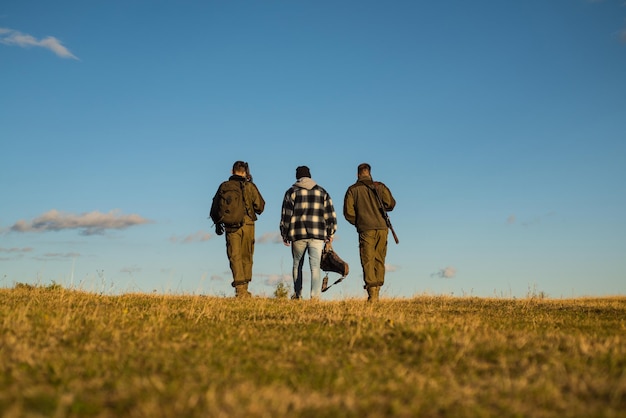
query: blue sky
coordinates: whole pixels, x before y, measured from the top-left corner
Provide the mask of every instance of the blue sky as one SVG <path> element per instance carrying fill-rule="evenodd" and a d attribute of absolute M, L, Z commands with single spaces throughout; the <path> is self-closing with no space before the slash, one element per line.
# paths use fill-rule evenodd
<path fill-rule="evenodd" d="M 278 226 L 283 192 L 293 183 L 296 166 L 309 165 L 314 179 L 329 191 L 340 219 L 334 250 L 351 265 L 348 278 L 322 295 L 326 299 L 364 297 L 356 231 L 342 217 L 343 197 L 361 162 L 371 163 L 374 178 L 388 184 L 398 203 L 390 216 L 401 243 L 389 242 L 385 296 L 404 297 L 427 294 L 520 297 L 541 292 L 553 298 L 626 294 L 626 5 L 622 0 L 446 1 L 140 1 L 3 1 L 0 6 L 0 195 L 0 287 L 11 287 L 16 283 L 57 283 L 91 291 L 181 293 L 233 295 L 223 236 L 216 236 L 207 218 L 212 196 L 237 159 L 249 162 L 255 182 L 268 203 L 256 226 L 257 237 L 252 292 L 270 296 L 280 279 L 290 283 L 291 255 L 279 240 Z"/>

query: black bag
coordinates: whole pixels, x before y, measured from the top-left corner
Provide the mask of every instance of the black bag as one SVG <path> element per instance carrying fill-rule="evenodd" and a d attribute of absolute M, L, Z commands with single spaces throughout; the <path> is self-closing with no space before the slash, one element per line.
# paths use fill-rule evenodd
<path fill-rule="evenodd" d="M 221 184 L 218 192 L 215 198 L 218 199 L 217 204 L 217 219 L 214 219 L 215 225 L 222 224 L 229 228 L 238 228 L 244 225 L 244 218 L 246 213 L 244 193 L 244 184 L 240 181 L 234 180 L 230 180 Z"/>
<path fill-rule="evenodd" d="M 339 257 L 333 249 L 331 243 L 327 242 L 323 248 L 320 264 L 320 268 L 327 273 L 322 282 L 322 292 L 325 292 L 329 288 L 334 285 L 341 282 L 349 273 L 349 265 Z M 341 277 L 329 286 L 328 283 L 328 272 L 340 273 Z"/>

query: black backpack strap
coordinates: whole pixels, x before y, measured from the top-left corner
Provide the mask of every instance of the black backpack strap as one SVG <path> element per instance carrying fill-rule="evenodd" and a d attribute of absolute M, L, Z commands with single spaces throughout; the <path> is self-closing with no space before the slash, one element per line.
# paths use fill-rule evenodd
<path fill-rule="evenodd" d="M 248 217 L 252 218 L 249 213 L 247 199 L 246 201 L 245 185 L 245 181 L 240 181 L 240 185 L 242 194 L 242 201 L 244 205 L 244 209 L 245 213 Z"/>

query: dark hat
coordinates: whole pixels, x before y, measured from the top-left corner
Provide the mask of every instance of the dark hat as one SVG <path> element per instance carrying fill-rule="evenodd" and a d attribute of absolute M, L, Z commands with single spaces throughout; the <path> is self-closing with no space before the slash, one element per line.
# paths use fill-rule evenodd
<path fill-rule="evenodd" d="M 306 166 L 298 166 L 296 170 L 296 179 L 299 179 L 303 177 L 308 177 L 310 178 L 311 176 L 309 168 Z"/>

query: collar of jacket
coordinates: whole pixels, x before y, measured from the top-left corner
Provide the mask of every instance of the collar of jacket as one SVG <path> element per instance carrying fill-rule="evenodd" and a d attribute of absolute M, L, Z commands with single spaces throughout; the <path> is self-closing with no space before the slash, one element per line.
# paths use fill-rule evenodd
<path fill-rule="evenodd" d="M 234 174 L 229 177 L 229 180 L 235 180 L 240 181 L 242 182 L 246 180 L 246 178 L 242 176 Z"/>

